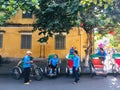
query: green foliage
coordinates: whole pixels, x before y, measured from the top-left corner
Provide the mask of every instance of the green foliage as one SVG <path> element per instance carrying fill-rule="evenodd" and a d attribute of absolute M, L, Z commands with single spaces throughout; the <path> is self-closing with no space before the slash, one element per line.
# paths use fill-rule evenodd
<path fill-rule="evenodd" d="M 36 6 L 37 4 L 38 6 L 38 2 L 37 1 L 39 0 L 31 0 L 33 1 L 29 0 L 0 0 L 0 22 L 1 20 L 0 25 L 6 24 L 5 23 L 9 18 L 10 20 L 10 17 L 16 14 L 19 9 L 22 9 L 24 11 L 32 11 L 32 7 Z"/>
<path fill-rule="evenodd" d="M 96 27 L 100 27 L 103 26 L 108 25 L 109 21 L 109 19 L 107 19 L 107 16 L 105 11 L 108 7 L 112 5 L 112 1 L 108 0 L 74 0 L 42 0 L 38 2 L 39 4 L 39 8 L 35 9 L 37 8 L 34 9 L 34 13 L 37 19 L 37 20 L 34 26 L 34 30 L 32 31 L 39 30 L 39 35 L 44 35 L 44 38 L 51 37 L 55 33 L 60 33 L 65 32 L 69 33 L 69 30 L 74 26 L 75 26 L 79 27 L 81 23 L 82 24 L 84 25 L 80 26 L 83 27 L 88 34 L 89 32 L 89 31 Z M 41 40 L 42 39 L 38 40 L 41 41 Z M 42 40 L 44 43 L 43 39 Z"/>
<path fill-rule="evenodd" d="M 80 21 L 85 25 L 81 26 L 86 30 L 87 33 L 89 33 L 89 31 L 96 27 L 98 28 L 101 27 L 99 28 L 103 27 L 102 28 L 107 25 L 109 24 L 111 19 L 107 19 L 110 18 L 106 15 L 108 14 L 106 11 L 108 8 L 112 6 L 113 2 L 114 1 L 108 0 L 81 0 L 81 2 L 80 2 L 83 8 L 84 9 L 80 11 L 80 15 L 81 19 Z"/>
<path fill-rule="evenodd" d="M 34 25 L 34 30 L 39 30 L 39 35 L 43 35 L 45 36 L 38 41 L 42 42 L 40 41 L 44 42 L 49 38 L 47 37 L 53 37 L 51 36 L 55 33 L 63 34 L 61 33 L 63 32 L 69 33 L 69 30 L 73 27 L 75 23 L 75 19 L 77 15 L 78 8 L 74 6 L 77 6 L 75 5 L 80 3 L 78 1 L 80 0 L 70 0 L 72 1 L 66 0 L 41 0 L 39 3 L 39 8 L 34 10 L 34 13 L 37 19 L 35 24 Z M 44 40 L 43 38 L 48 38 Z"/>
<path fill-rule="evenodd" d="M 84 28 L 87 33 L 88 33 L 96 27 L 99 28 L 103 28 L 116 27 L 120 21 L 118 18 L 120 18 L 120 9 L 119 11 L 120 5 L 120 1 L 118 0 L 0 0 L 0 25 L 2 25 L 12 16 L 16 14 L 19 9 L 21 9 L 25 12 L 32 12 L 36 17 L 36 21 L 33 26 L 34 26 L 34 30 L 33 31 L 39 30 L 39 35 L 43 35 L 43 37 L 38 40 L 41 42 L 45 42 L 50 38 L 48 37 L 52 37 L 54 33 L 58 33 L 60 34 L 63 32 L 69 33 L 69 31 L 72 27 L 76 26 L 78 27 L 80 26 Z"/>

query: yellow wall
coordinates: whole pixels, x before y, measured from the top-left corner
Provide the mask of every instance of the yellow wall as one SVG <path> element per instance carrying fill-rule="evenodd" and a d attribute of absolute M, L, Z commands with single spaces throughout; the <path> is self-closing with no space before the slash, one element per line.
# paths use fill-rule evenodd
<path fill-rule="evenodd" d="M 20 9 L 20 12 L 19 10 L 15 16 L 11 17 L 11 19 L 6 22 L 13 23 L 14 23 L 17 24 L 15 23 L 20 24 L 31 24 L 35 22 L 35 16 L 33 14 L 32 18 L 22 18 L 22 11 Z"/>
<path fill-rule="evenodd" d="M 20 48 L 21 42 L 21 34 L 18 32 L 21 30 L 26 30 L 31 31 L 32 29 L 32 27 L 26 28 L 28 27 L 1 27 L 0 29 L 7 31 L 3 34 L 3 48 L 0 49 L 0 54 L 5 57 L 20 57 L 24 56 L 27 49 L 22 49 Z M 56 53 L 62 58 L 63 58 L 69 53 L 69 49 L 73 46 L 75 46 L 78 51 L 80 56 L 82 55 L 82 59 L 85 55 L 85 52 L 84 51 L 86 48 L 82 46 L 86 45 L 86 40 L 87 40 L 85 32 L 82 28 L 81 30 L 82 32 L 81 36 L 79 35 L 78 28 L 74 28 L 74 29 L 70 31 L 70 33 L 66 35 L 66 49 L 64 50 L 55 50 L 55 42 L 54 37 L 49 39 L 48 43 L 45 46 L 45 57 L 49 57 L 47 56 L 52 53 Z M 33 34 L 32 32 L 32 49 L 29 49 L 33 52 L 33 56 L 35 57 L 39 57 L 40 55 L 40 43 L 36 41 L 39 39 L 38 32 L 34 32 Z M 82 45 L 81 47 L 81 43 L 82 41 Z M 42 50 L 41 52 L 43 52 Z"/>
<path fill-rule="evenodd" d="M 85 52 L 84 51 L 86 48 L 87 40 L 87 36 L 85 31 L 81 28 L 75 28 L 74 26 L 74 28 L 70 30 L 70 33 L 66 35 L 66 49 L 64 50 L 55 50 L 55 42 L 54 37 L 49 39 L 48 43 L 45 46 L 45 57 L 47 58 L 49 54 L 54 53 L 58 54 L 60 58 L 65 58 L 65 57 L 69 52 L 70 48 L 73 46 L 75 46 L 78 51 L 80 56 L 83 58 L 85 56 Z M 21 33 L 20 35 L 19 31 L 24 30 L 26 30 L 31 31 L 33 27 L 28 27 L 30 26 L 21 27 L 13 26 L 11 27 L 0 27 L 0 30 L 4 30 L 6 32 L 4 33 L 3 34 L 3 48 L 0 48 L 0 55 L 2 55 L 4 57 L 18 57 L 16 58 L 22 57 L 24 56 L 27 50 L 28 49 L 21 49 L 20 44 L 21 46 Z M 40 55 L 40 43 L 36 41 L 38 40 L 40 36 L 38 36 L 38 32 L 37 31 L 32 33 L 32 49 L 30 49 L 32 52 L 34 57 L 39 57 Z M 33 18 L 34 19 L 22 19 L 22 17 L 21 12 L 23 11 L 19 11 L 16 16 L 14 16 L 8 21 L 9 23 L 20 24 L 30 24 L 34 23 L 35 19 L 34 15 Z M 41 52 L 43 52 L 42 50 Z"/>
<path fill-rule="evenodd" d="M 32 30 L 32 26 L 31 28 L 27 28 L 23 27 L 24 28 L 20 27 L 4 27 L 0 28 L 0 29 L 5 30 L 5 33 L 3 35 L 3 48 L 0 49 L 0 55 L 2 55 L 4 57 L 23 57 L 21 56 L 25 55 L 25 53 L 27 49 L 21 49 L 21 45 L 20 47 L 21 43 L 21 34 L 18 32 L 21 30 L 30 30 L 28 31 Z M 32 41 L 33 39 L 32 44 L 32 49 L 29 49 L 34 53 L 32 54 L 36 57 L 40 55 L 38 55 L 39 53 L 39 49 L 38 51 L 39 45 L 38 41 L 37 43 L 38 37 L 36 34 L 37 34 L 37 32 L 33 34 L 32 35 Z"/>
<path fill-rule="evenodd" d="M 47 43 L 45 47 L 46 47 L 45 51 L 46 49 L 46 56 L 47 56 L 52 53 L 57 53 L 60 57 L 65 58 L 65 57 L 69 52 L 69 51 L 72 46 L 76 47 L 76 49 L 77 49 L 79 54 L 81 57 L 82 59 L 85 55 L 85 54 L 84 50 L 87 49 L 82 46 L 86 45 L 87 38 L 86 33 L 82 28 L 80 28 L 81 34 L 80 33 L 78 29 L 79 28 L 75 28 L 71 29 L 69 34 L 66 35 L 66 49 L 64 50 L 55 50 L 55 44 L 54 46 L 55 40 L 54 42 L 54 37 L 49 40 L 48 43 L 48 45 Z M 82 41 L 82 45 L 81 43 Z"/>

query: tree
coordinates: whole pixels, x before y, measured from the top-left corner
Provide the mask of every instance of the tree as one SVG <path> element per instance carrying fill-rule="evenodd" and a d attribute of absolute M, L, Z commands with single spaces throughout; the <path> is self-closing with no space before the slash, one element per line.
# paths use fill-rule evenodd
<path fill-rule="evenodd" d="M 62 32 L 70 33 L 69 32 L 69 30 L 73 27 L 75 23 L 75 19 L 77 14 L 77 9 L 79 4 L 79 0 L 43 0 L 39 1 L 39 8 L 34 10 L 34 13 L 37 19 L 36 23 L 34 25 L 34 30 L 39 30 L 39 35 L 44 35 L 43 37 L 38 40 L 41 42 L 48 42 L 46 41 L 50 38 L 48 37 L 52 37 L 54 33 L 57 33 L 62 34 Z M 76 8 L 73 8 L 74 7 Z M 73 9 L 75 10 L 72 10 Z"/>
<path fill-rule="evenodd" d="M 110 9 L 112 5 L 115 5 L 113 4 L 118 2 L 115 0 L 115 2 L 114 2 L 111 0 L 93 0 L 97 2 L 92 2 L 92 0 L 86 0 L 84 1 L 86 2 L 82 1 L 82 3 L 81 3 L 84 8 L 82 12 L 80 10 L 80 18 L 81 18 L 80 20 L 82 24 L 81 28 L 82 26 L 85 30 L 88 36 L 89 40 L 88 39 L 89 43 L 88 41 L 89 45 L 88 48 L 85 50 L 86 52 L 85 65 L 88 66 L 89 55 L 91 54 L 93 42 L 92 44 L 92 33 L 94 30 L 94 28 L 97 28 L 99 31 L 99 33 L 103 33 L 102 34 L 107 32 L 110 31 L 111 28 L 117 26 L 114 24 L 119 22 L 114 22 L 114 18 L 110 16 L 110 14 L 109 13 L 114 11 L 114 9 L 110 10 L 112 9 Z M 89 4 L 87 3 L 88 1 L 89 3 Z"/>
<path fill-rule="evenodd" d="M 92 42 L 90 38 L 92 38 L 91 36 L 94 28 L 102 28 L 107 25 L 109 24 L 109 19 L 107 18 L 107 14 L 109 14 L 105 11 L 112 5 L 113 2 L 110 0 L 75 0 L 42 0 L 40 1 L 39 2 L 39 8 L 34 10 L 35 11 L 34 13 L 37 19 L 36 23 L 34 25 L 34 31 L 39 30 L 39 35 L 43 35 L 43 37 L 38 40 L 41 42 L 47 42 L 48 38 L 55 34 L 53 33 L 60 33 L 65 32 L 69 33 L 69 31 L 72 27 L 76 26 L 79 28 L 80 26 L 85 29 L 86 32 L 88 36 L 89 40 L 88 40 L 89 45 L 87 49 L 86 50 L 86 56 L 91 54 Z"/>
<path fill-rule="evenodd" d="M 34 30 L 38 29 L 40 31 L 39 35 L 44 34 L 46 39 L 50 37 L 55 33 L 67 32 L 68 33 L 71 27 L 72 28 L 74 26 L 80 26 L 78 25 L 82 24 L 84 25 L 82 27 L 88 32 L 94 27 L 98 27 L 98 25 L 102 24 L 102 25 L 104 24 L 104 20 L 102 19 L 106 18 L 106 17 L 105 13 L 101 12 L 105 9 L 103 8 L 108 8 L 109 4 L 110 6 L 112 2 L 111 0 L 74 0 L 4 0 L 6 1 L 2 0 L 0 2 L 0 9 L 1 13 L 0 15 L 1 25 L 3 25 L 11 16 L 16 14 L 19 9 L 21 9 L 25 12 L 28 11 L 32 11 L 35 15 L 37 20 L 34 26 Z M 98 23 L 100 24 L 95 24 Z M 41 38 L 40 41 L 42 40 Z"/>
<path fill-rule="evenodd" d="M 83 2 L 83 3 L 85 7 L 83 11 L 80 16 L 81 18 L 82 24 L 81 28 L 82 26 L 86 31 L 88 35 L 89 38 L 91 38 L 91 33 L 93 29 L 94 31 L 94 28 L 96 28 L 100 31 L 98 32 L 104 35 L 112 30 L 114 30 L 118 27 L 120 22 L 119 19 L 116 19 L 120 17 L 119 14 L 120 16 L 120 10 L 119 12 L 120 6 L 120 1 L 118 0 L 98 0 L 100 1 L 96 0 L 99 2 L 94 3 L 96 2 L 91 2 L 92 1 L 90 0 L 89 1 L 87 0 L 84 1 L 90 2 L 92 3 L 90 5 L 90 3 L 88 4 Z M 87 49 L 86 50 L 86 58 L 90 53 L 92 44 L 92 40 L 91 42 L 92 39 L 89 39 L 89 45 Z M 113 39 L 114 43 L 118 41 L 114 40 Z M 87 59 L 86 61 L 88 61 Z"/>
<path fill-rule="evenodd" d="M 68 33 L 70 29 L 74 26 L 80 27 L 79 26 L 83 27 L 88 34 L 92 32 L 93 28 L 98 27 L 104 26 L 109 24 L 110 19 L 106 17 L 108 16 L 107 15 L 106 11 L 108 7 L 112 5 L 113 1 L 109 0 L 75 0 L 43 0 L 39 0 L 39 8 L 34 8 L 34 13 L 37 19 L 37 20 L 34 26 L 34 31 L 37 30 L 39 30 L 39 35 L 43 34 L 44 36 L 38 41 L 42 42 L 46 42 L 50 36 L 51 37 L 54 33 L 59 33 L 66 32 Z"/>

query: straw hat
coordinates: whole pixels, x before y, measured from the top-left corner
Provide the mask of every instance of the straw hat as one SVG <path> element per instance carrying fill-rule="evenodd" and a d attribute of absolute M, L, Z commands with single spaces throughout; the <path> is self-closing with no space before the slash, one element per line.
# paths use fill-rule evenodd
<path fill-rule="evenodd" d="M 26 54 L 32 54 L 32 52 L 31 51 L 27 51 Z"/>

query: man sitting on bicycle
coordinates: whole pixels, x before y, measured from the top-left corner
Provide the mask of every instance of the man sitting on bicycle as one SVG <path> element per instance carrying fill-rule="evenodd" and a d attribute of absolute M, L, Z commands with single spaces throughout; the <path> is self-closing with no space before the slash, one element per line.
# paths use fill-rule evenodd
<path fill-rule="evenodd" d="M 58 55 L 56 54 L 54 54 L 54 57 L 50 59 L 48 63 L 50 65 L 48 66 L 50 71 L 51 71 L 50 74 L 53 73 L 55 73 L 55 68 L 57 68 L 59 62 Z M 52 70 L 53 71 L 50 70 L 51 68 Z"/>

